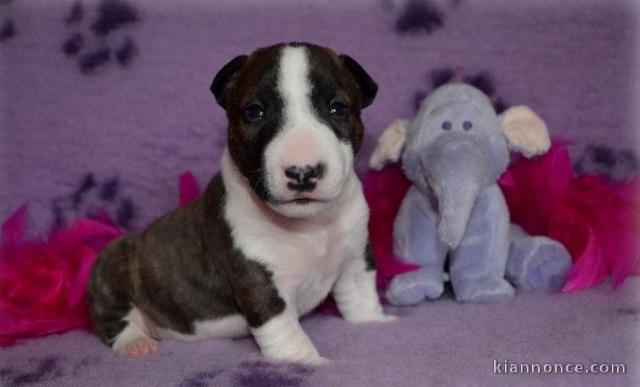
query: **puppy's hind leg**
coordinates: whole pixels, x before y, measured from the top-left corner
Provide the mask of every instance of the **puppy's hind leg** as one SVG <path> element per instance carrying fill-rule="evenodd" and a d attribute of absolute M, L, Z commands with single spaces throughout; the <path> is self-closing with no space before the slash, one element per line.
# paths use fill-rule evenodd
<path fill-rule="evenodd" d="M 106 344 L 110 345 L 119 356 L 136 357 L 149 355 L 158 349 L 158 342 L 150 337 L 149 331 L 143 315 L 139 310 L 127 301 L 103 294 L 97 295 L 94 287 L 90 287 L 89 298 L 92 324 L 94 330 Z"/>
<path fill-rule="evenodd" d="M 132 303 L 132 292 L 128 270 L 128 248 L 126 239 L 122 239 L 104 249 L 93 268 L 87 294 L 91 322 L 93 329 L 103 342 L 111 347 L 118 354 L 124 356 L 144 356 L 155 352 L 158 347 L 158 343 L 150 337 L 149 331 L 144 316 Z"/>
<path fill-rule="evenodd" d="M 106 344 L 110 346 L 119 356 L 136 357 L 149 355 L 158 349 L 158 342 L 150 337 L 148 327 L 141 312 L 129 302 L 127 298 L 122 299 L 109 292 L 97 293 L 96 286 L 90 286 L 89 297 L 91 321 L 94 330 Z"/>
<path fill-rule="evenodd" d="M 150 337 L 149 331 L 144 317 L 140 311 L 134 307 L 124 318 L 127 324 L 126 326 L 115 338 L 112 345 L 113 350 L 120 356 L 127 357 L 141 357 L 149 355 L 157 351 L 159 346 L 159 342 Z"/>

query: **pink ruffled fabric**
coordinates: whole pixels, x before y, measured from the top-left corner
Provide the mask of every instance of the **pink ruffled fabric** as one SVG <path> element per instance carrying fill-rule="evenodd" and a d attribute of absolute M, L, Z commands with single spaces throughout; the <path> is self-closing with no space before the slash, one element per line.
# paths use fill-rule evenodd
<path fill-rule="evenodd" d="M 416 270 L 418 266 L 401 260 L 393 254 L 393 224 L 403 199 L 411 185 L 410 181 L 405 177 L 399 164 L 394 164 L 380 171 L 370 171 L 363 178 L 364 194 L 370 208 L 369 230 L 371 247 L 376 258 L 377 278 L 377 288 L 384 290 L 394 276 L 410 271 Z"/>
<path fill-rule="evenodd" d="M 61 332 L 76 328 L 89 328 L 89 322 L 85 293 L 91 269 L 98 252 L 111 240 L 121 235 L 121 230 L 92 219 L 79 219 L 67 228 L 59 229 L 52 232 L 48 239 L 28 238 L 27 233 L 28 212 L 26 204 L 15 212 L 2 226 L 2 241 L 0 247 L 0 346 L 12 345 L 19 339 Z"/>

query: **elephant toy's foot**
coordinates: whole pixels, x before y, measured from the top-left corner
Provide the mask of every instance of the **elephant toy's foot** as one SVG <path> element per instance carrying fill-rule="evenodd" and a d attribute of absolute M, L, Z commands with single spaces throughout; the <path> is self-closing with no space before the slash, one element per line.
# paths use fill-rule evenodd
<path fill-rule="evenodd" d="M 521 289 L 534 290 L 551 290 L 560 288 L 564 283 L 566 274 L 570 267 L 572 262 L 571 257 L 562 244 L 546 237 L 536 236 L 513 241 L 510 248 L 510 254 L 507 266 L 507 278 L 513 283 Z"/>
<path fill-rule="evenodd" d="M 420 270 L 406 273 L 394 277 L 390 283 L 385 295 L 386 300 L 393 305 L 411 305 L 416 304 L 422 301 L 426 298 L 431 299 L 437 299 L 443 292 L 443 273 L 442 268 L 429 268 L 423 267 Z"/>
<path fill-rule="evenodd" d="M 512 298 L 515 293 L 514 288 L 505 280 L 501 278 L 495 278 L 471 283 L 459 284 L 454 279 L 454 292 L 457 301 L 476 303 L 481 303 L 500 302 Z"/>

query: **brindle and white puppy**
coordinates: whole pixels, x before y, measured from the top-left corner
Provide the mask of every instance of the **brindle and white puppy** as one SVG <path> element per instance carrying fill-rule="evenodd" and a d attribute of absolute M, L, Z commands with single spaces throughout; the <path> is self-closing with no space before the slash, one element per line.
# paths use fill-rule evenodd
<path fill-rule="evenodd" d="M 160 337 L 192 340 L 220 337 L 236 337 L 251 333 L 266 358 L 316 364 L 324 362 L 299 323 L 299 316 L 309 312 L 331 292 L 343 317 L 353 323 L 391 320 L 382 311 L 375 288 L 375 267 L 368 246 L 368 208 L 352 164 L 364 138 L 360 110 L 373 102 L 378 86 L 354 59 L 322 47 L 304 43 L 290 43 L 258 49 L 249 56 L 238 56 L 222 68 L 213 81 L 210 89 L 228 116 L 228 145 L 222 157 L 220 173 L 213 178 L 203 195 L 194 202 L 159 219 L 142 232 L 125 236 L 111 244 L 101 253 L 92 273 L 88 296 L 93 326 L 100 337 L 120 355 L 139 356 L 155 352 Z"/>

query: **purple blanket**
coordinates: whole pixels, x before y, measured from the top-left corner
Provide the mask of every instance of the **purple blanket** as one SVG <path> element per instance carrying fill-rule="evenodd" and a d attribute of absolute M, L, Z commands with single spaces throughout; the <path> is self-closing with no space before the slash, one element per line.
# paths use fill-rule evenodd
<path fill-rule="evenodd" d="M 634 0 L 482 0 L 363 0 L 324 2 L 305 0 L 189 1 L 153 0 L 0 0 L 0 220 L 28 201 L 40 232 L 82 216 L 97 216 L 96 208 L 104 208 L 124 229 L 137 229 L 178 204 L 177 176 L 191 169 L 202 184 L 215 173 L 225 140 L 225 116 L 207 89 L 215 72 L 232 57 L 280 41 L 312 41 L 355 57 L 380 85 L 379 97 L 363 115 L 368 133 L 358 166 L 361 172 L 380 132 L 394 119 L 412 116 L 418 100 L 454 71 L 489 94 L 498 109 L 517 104 L 528 104 L 546 120 L 553 135 L 570 140 L 576 171 L 604 173 L 622 180 L 639 170 L 637 93 L 640 88 L 637 66 L 638 6 Z M 103 385 L 428 385 L 517 384 L 630 385 L 637 363 L 640 282 L 635 278 L 617 292 L 607 285 L 578 294 L 562 295 L 523 294 L 510 303 L 498 305 L 462 305 L 447 299 L 391 312 L 404 315 L 397 324 L 354 328 L 340 319 L 312 315 L 304 324 L 322 354 L 336 361 L 323 369 L 263 364 L 251 340 L 217 341 L 195 344 L 163 342 L 159 355 L 147 360 L 117 360 L 95 338 L 81 331 L 44 339 L 0 351 L 0 384 Z M 627 363 L 627 375 L 494 375 L 494 361 Z"/>
<path fill-rule="evenodd" d="M 392 324 L 355 326 L 337 317 L 317 315 L 305 319 L 302 325 L 322 355 L 334 360 L 332 364 L 319 368 L 290 365 L 272 365 L 261 360 L 257 347 L 251 339 L 233 340 L 215 340 L 197 343 L 163 341 L 156 356 L 145 359 L 120 359 L 90 333 L 76 332 L 36 340 L 0 352 L 0 385 L 19 386 L 38 384 L 61 386 L 294 386 L 407 386 L 528 385 L 615 386 L 638 385 L 638 362 L 640 307 L 637 296 L 640 286 L 640 278 L 634 278 L 613 294 L 608 285 L 578 293 L 565 295 L 520 294 L 512 302 L 496 305 L 462 305 L 449 298 L 412 307 L 388 309 L 401 318 Z M 518 363 L 581 364 L 588 368 L 593 364 L 626 364 L 626 374 L 505 374 L 505 363 Z"/>

